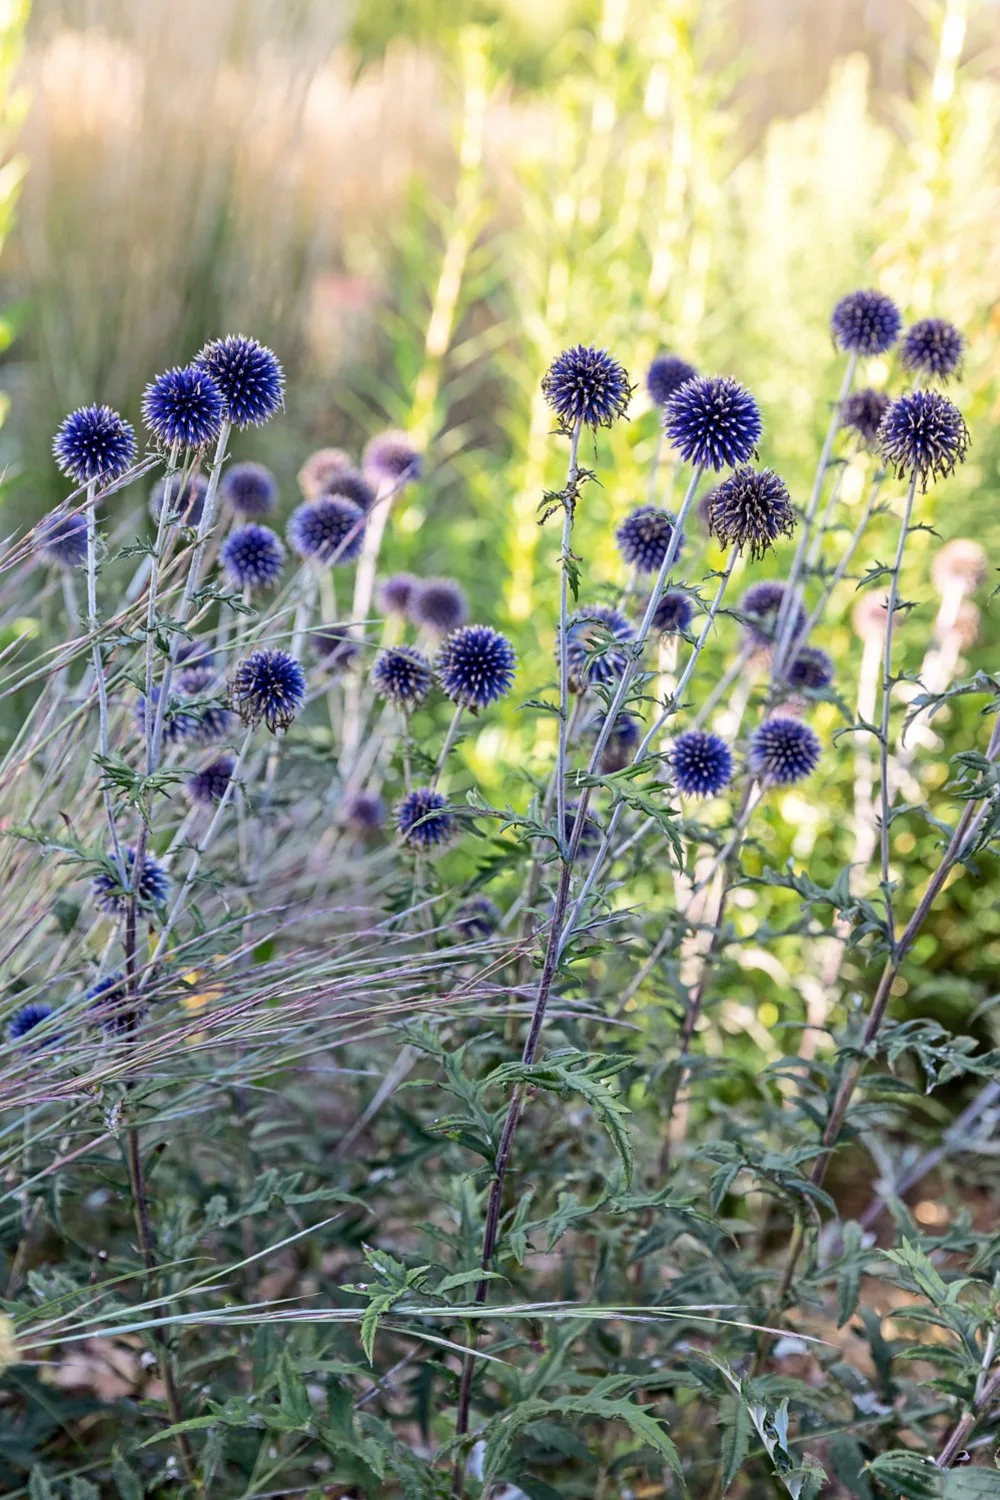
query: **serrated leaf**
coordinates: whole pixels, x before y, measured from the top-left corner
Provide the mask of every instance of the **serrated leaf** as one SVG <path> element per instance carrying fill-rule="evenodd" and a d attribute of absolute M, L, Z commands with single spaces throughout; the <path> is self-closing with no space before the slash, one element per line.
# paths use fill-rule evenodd
<path fill-rule="evenodd" d="M 867 1471 L 875 1480 L 882 1491 L 897 1500 L 940 1500 L 943 1494 L 943 1472 L 936 1467 L 931 1459 L 906 1450 L 894 1450 L 880 1455 L 867 1465 Z"/>
<path fill-rule="evenodd" d="M 142 1500 L 145 1492 L 144 1487 L 139 1477 L 129 1465 L 119 1450 L 115 1449 L 112 1459 L 112 1474 L 121 1500 Z"/>
<path fill-rule="evenodd" d="M 1000 1470 L 995 1468 L 963 1466 L 946 1471 L 944 1483 L 944 1500 L 1000 1500 Z"/>
<path fill-rule="evenodd" d="M 59 1500 L 40 1466 L 34 1466 L 31 1471 L 29 1478 L 29 1492 L 32 1500 Z"/>
<path fill-rule="evenodd" d="M 752 1430 L 750 1418 L 742 1401 L 735 1397 L 727 1400 L 723 1413 L 724 1424 L 722 1442 L 722 1494 L 728 1490 L 745 1459 Z"/>
<path fill-rule="evenodd" d="M 842 1233 L 843 1245 L 842 1262 L 837 1285 L 838 1304 L 837 1327 L 843 1327 L 855 1311 L 859 1299 L 862 1268 L 861 1252 L 862 1248 L 862 1232 L 859 1224 L 853 1220 L 844 1224 Z"/>
<path fill-rule="evenodd" d="M 517 1436 L 532 1422 L 541 1417 L 557 1415 L 624 1422 L 637 1438 L 655 1451 L 678 1477 L 683 1480 L 683 1473 L 676 1448 L 659 1423 L 644 1410 L 628 1400 L 608 1400 L 590 1396 L 564 1398 L 553 1402 L 537 1400 L 523 1402 L 491 1422 L 483 1464 L 483 1486 L 485 1491 L 498 1476 L 510 1457 Z"/>

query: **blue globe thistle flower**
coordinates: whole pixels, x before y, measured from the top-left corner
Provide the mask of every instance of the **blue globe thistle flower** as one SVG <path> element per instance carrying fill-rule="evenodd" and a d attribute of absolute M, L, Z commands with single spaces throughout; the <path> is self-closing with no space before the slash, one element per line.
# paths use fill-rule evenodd
<path fill-rule="evenodd" d="M 198 641 L 191 641 L 183 644 L 176 653 L 176 681 L 182 692 L 193 695 L 201 693 L 214 681 L 215 671 L 214 654 L 208 646 Z"/>
<path fill-rule="evenodd" d="M 602 837 L 600 825 L 588 813 L 584 818 L 579 844 L 575 857 L 579 862 L 590 858 L 599 850 Z M 568 847 L 573 837 L 580 804 L 570 801 L 566 806 L 564 825 L 564 842 Z"/>
<path fill-rule="evenodd" d="M 341 628 L 333 626 L 322 626 L 310 633 L 310 642 L 325 672 L 332 676 L 341 677 L 354 665 L 360 653 L 360 643 L 356 638 L 348 634 Z"/>
<path fill-rule="evenodd" d="M 353 502 L 363 512 L 368 513 L 375 503 L 376 493 L 366 476 L 351 466 L 340 470 L 332 476 L 323 492 L 324 496 L 341 498 Z"/>
<path fill-rule="evenodd" d="M 288 523 L 287 536 L 292 547 L 301 558 L 327 563 L 346 564 L 356 559 L 362 550 L 364 539 L 364 513 L 358 505 L 345 497 L 324 495 L 313 501 L 306 501 L 294 511 Z"/>
<path fill-rule="evenodd" d="M 836 343 L 844 351 L 863 356 L 883 354 L 895 344 L 901 331 L 902 319 L 898 309 L 890 297 L 874 289 L 862 289 L 849 294 L 838 301 L 831 316 L 831 330 Z"/>
<path fill-rule="evenodd" d="M 84 999 L 89 1002 L 98 1025 L 109 1036 L 124 1036 L 132 1030 L 136 1016 L 129 1002 L 124 974 L 119 971 L 97 980 L 84 992 Z"/>
<path fill-rule="evenodd" d="M 448 843 L 455 831 L 454 818 L 447 810 L 448 800 L 441 794 L 428 788 L 415 788 L 397 806 L 395 814 L 397 829 L 404 843 L 417 849 L 427 850 Z"/>
<path fill-rule="evenodd" d="M 236 761 L 233 755 L 228 753 L 217 757 L 202 767 L 187 780 L 184 786 L 185 795 L 194 804 L 206 806 L 217 805 L 225 795 L 234 772 Z"/>
<path fill-rule="evenodd" d="M 791 687 L 806 691 L 820 691 L 830 686 L 835 678 L 835 668 L 832 658 L 821 648 L 806 645 L 800 648 L 787 670 L 787 681 Z"/>
<path fill-rule="evenodd" d="M 261 649 L 252 652 L 236 666 L 229 682 L 230 699 L 233 707 L 245 725 L 254 726 L 263 722 L 272 733 L 288 728 L 302 706 L 306 692 L 306 680 L 300 662 L 281 649 Z"/>
<path fill-rule="evenodd" d="M 53 441 L 53 453 L 60 471 L 80 486 L 102 479 L 110 481 L 125 474 L 134 461 L 136 451 L 133 427 L 109 406 L 95 404 L 75 410 L 64 419 Z"/>
<path fill-rule="evenodd" d="M 411 616 L 416 623 L 442 635 L 447 635 L 467 621 L 469 611 L 465 593 L 455 580 L 448 578 L 432 578 L 419 584 L 410 606 Z"/>
<path fill-rule="evenodd" d="M 733 771 L 733 757 L 730 748 L 720 736 L 712 732 L 693 729 L 680 734 L 674 742 L 670 752 L 670 763 L 675 784 L 681 793 L 688 796 L 705 797 L 718 795 L 731 780 Z"/>
<path fill-rule="evenodd" d="M 754 455 L 764 424 L 756 400 L 738 381 L 725 375 L 693 378 L 676 390 L 665 405 L 663 423 L 668 439 L 687 463 L 716 471 L 745 462 Z"/>
<path fill-rule="evenodd" d="M 934 390 L 916 390 L 894 400 L 886 413 L 879 431 L 879 446 L 884 461 L 893 467 L 899 478 L 915 474 L 925 490 L 931 477 L 941 478 L 954 472 L 955 467 L 965 460 L 970 440 L 968 430 L 959 410 L 949 399 Z"/>
<path fill-rule="evenodd" d="M 226 470 L 220 484 L 220 493 L 225 502 L 240 515 L 261 521 L 274 511 L 278 503 L 279 494 L 277 482 L 271 471 L 261 464 L 248 461 L 235 464 Z"/>
<path fill-rule="evenodd" d="M 365 448 L 362 457 L 363 470 L 376 486 L 398 487 L 420 480 L 423 470 L 422 454 L 415 448 L 411 439 L 404 432 L 392 430 L 378 435 L 371 439 Z"/>
<path fill-rule="evenodd" d="M 305 500 L 315 499 L 327 492 L 330 484 L 338 473 L 351 468 L 350 458 L 343 450 L 332 448 L 323 448 L 312 453 L 301 466 L 297 476 L 297 480 Z"/>
<path fill-rule="evenodd" d="M 7 1023 L 6 1036 L 11 1043 L 21 1042 L 55 1013 L 52 1007 L 39 1003 L 31 1003 L 20 1008 Z M 36 1038 L 32 1047 L 51 1046 L 59 1041 L 58 1035 L 53 1033 L 43 1038 Z"/>
<path fill-rule="evenodd" d="M 620 525 L 615 534 L 618 549 L 626 564 L 646 573 L 658 573 L 665 559 L 674 535 L 675 517 L 666 510 L 649 504 L 634 509 Z M 677 552 L 679 558 L 683 543 L 683 537 Z"/>
<path fill-rule="evenodd" d="M 763 580 L 749 587 L 744 594 L 739 607 L 744 629 L 748 642 L 757 647 L 769 647 L 775 643 L 778 622 L 786 593 L 786 584 L 776 580 Z M 802 605 L 797 603 L 793 622 L 789 625 L 790 637 L 798 636 L 805 627 L 806 617 Z"/>
<path fill-rule="evenodd" d="M 748 759 L 750 771 L 764 783 L 776 785 L 789 785 L 804 779 L 815 769 L 821 754 L 820 742 L 811 728 L 800 720 L 791 717 L 777 716 L 766 720 L 754 731 L 750 741 Z"/>
<path fill-rule="evenodd" d="M 35 552 L 46 561 L 68 568 L 84 565 L 87 558 L 87 523 L 84 515 L 56 510 L 43 519 L 36 527 L 33 540 Z"/>
<path fill-rule="evenodd" d="M 361 792 L 348 799 L 343 810 L 343 821 L 350 831 L 361 837 L 373 834 L 381 828 L 385 820 L 385 808 L 381 798 L 373 794 Z"/>
<path fill-rule="evenodd" d="M 622 712 L 617 716 L 601 757 L 600 768 L 602 773 L 609 774 L 620 770 L 631 763 L 642 736 L 642 728 L 639 720 L 632 713 Z M 598 718 L 596 726 L 598 733 L 602 731 L 607 716 L 603 715 Z"/>
<path fill-rule="evenodd" d="M 179 744 L 193 739 L 199 731 L 199 718 L 196 712 L 187 706 L 179 695 L 171 693 L 164 714 L 162 730 L 162 742 L 166 745 Z M 145 695 L 141 695 L 135 704 L 134 716 L 138 733 L 144 737 L 147 731 L 147 701 Z M 161 695 L 160 686 L 154 686 L 152 693 L 152 719 L 155 719 Z"/>
<path fill-rule="evenodd" d="M 695 367 L 675 355 L 662 354 L 655 357 L 648 368 L 646 379 L 647 389 L 653 403 L 658 406 L 664 406 L 673 393 L 688 381 L 696 377 L 698 372 Z"/>
<path fill-rule="evenodd" d="M 173 475 L 169 479 L 161 478 L 152 486 L 149 499 L 150 511 L 155 521 L 159 521 L 164 502 L 164 496 L 168 494 L 168 519 L 189 527 L 197 527 L 201 522 L 208 488 L 206 479 L 199 474 L 192 474 L 184 484 L 180 475 Z"/>
<path fill-rule="evenodd" d="M 223 399 L 219 389 L 209 373 L 195 365 L 175 367 L 158 376 L 147 386 L 142 399 L 143 419 L 155 438 L 166 447 L 176 444 L 186 448 L 198 449 L 216 440 L 223 420 Z"/>
<path fill-rule="evenodd" d="M 509 692 L 514 680 L 517 662 L 516 654 L 509 641 L 490 626 L 472 625 L 459 628 L 447 637 L 440 649 L 435 664 L 436 675 L 446 696 L 457 705 L 461 705 L 475 712 L 498 700 Z"/>
<path fill-rule="evenodd" d="M 854 432 L 866 448 L 873 449 L 877 442 L 879 428 L 890 403 L 890 398 L 886 393 L 869 387 L 858 390 L 847 397 L 841 408 L 841 425 L 846 429 Z"/>
<path fill-rule="evenodd" d="M 694 614 L 694 605 L 687 595 L 678 591 L 667 591 L 661 597 L 654 612 L 651 628 L 662 635 L 686 633 L 690 628 Z"/>
<path fill-rule="evenodd" d="M 225 418 L 238 428 L 260 425 L 270 420 L 283 405 L 284 374 L 280 363 L 273 352 L 255 339 L 241 335 L 231 335 L 209 342 L 196 357 L 195 363 L 210 373 L 222 394 Z"/>
<path fill-rule="evenodd" d="M 402 645 L 389 648 L 380 652 L 374 664 L 371 676 L 372 684 L 381 696 L 409 711 L 424 701 L 430 689 L 432 681 L 432 667 L 426 657 L 414 647 Z"/>
<path fill-rule="evenodd" d="M 965 347 L 965 340 L 959 330 L 947 320 L 936 318 L 927 318 L 914 323 L 904 334 L 901 353 L 903 366 L 912 373 L 945 381 L 959 370 Z"/>
<path fill-rule="evenodd" d="M 385 579 L 379 586 L 376 597 L 379 607 L 384 614 L 406 616 L 414 600 L 420 582 L 411 574 L 402 572 Z"/>
<path fill-rule="evenodd" d="M 483 895 L 475 895 L 462 902 L 454 914 L 453 924 L 458 933 L 467 941 L 481 941 L 492 937 L 496 931 L 501 918 L 500 910 L 493 901 Z"/>
<path fill-rule="evenodd" d="M 234 714 L 221 702 L 204 701 L 191 704 L 188 711 L 194 719 L 196 726 L 190 737 L 190 743 L 197 745 L 208 745 L 227 738 L 231 735 L 234 729 Z"/>
<path fill-rule="evenodd" d="M 286 555 L 284 546 L 276 534 L 268 527 L 253 522 L 231 532 L 222 547 L 220 557 L 227 583 L 233 588 L 254 590 L 273 587 L 280 577 Z"/>
<path fill-rule="evenodd" d="M 779 536 L 792 534 L 798 518 L 787 488 L 779 475 L 772 469 L 755 470 L 748 465 L 740 465 L 714 492 L 709 515 L 711 534 L 723 545 L 747 550 L 753 560 L 759 560 L 771 549 Z"/>
<path fill-rule="evenodd" d="M 575 692 L 581 692 L 593 685 L 607 686 L 616 681 L 626 669 L 629 655 L 620 647 L 634 640 L 634 629 L 630 621 L 617 609 L 604 605 L 594 605 L 573 615 L 568 622 L 566 649 L 570 688 Z"/>
<path fill-rule="evenodd" d="M 542 381 L 542 392 L 564 431 L 571 431 L 578 421 L 594 430 L 602 426 L 610 427 L 625 414 L 632 392 L 628 376 L 624 368 L 614 356 L 602 349 L 578 345 L 561 352 L 553 362 Z"/>
<path fill-rule="evenodd" d="M 170 879 L 164 867 L 147 851 L 144 857 L 142 873 L 137 892 L 137 907 L 145 910 L 166 905 L 170 890 Z M 96 876 L 92 882 L 91 890 L 99 907 L 110 915 L 121 918 L 126 915 L 129 893 L 123 888 L 110 855 L 109 868 Z M 135 859 L 135 849 L 130 847 L 123 851 L 127 876 L 131 877 Z"/>

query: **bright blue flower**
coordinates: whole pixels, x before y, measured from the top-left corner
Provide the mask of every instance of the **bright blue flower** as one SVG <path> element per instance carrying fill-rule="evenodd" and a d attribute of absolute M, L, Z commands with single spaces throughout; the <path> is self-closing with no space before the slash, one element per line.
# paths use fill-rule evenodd
<path fill-rule="evenodd" d="M 809 726 L 795 718 L 777 716 L 766 720 L 757 727 L 750 740 L 748 762 L 751 773 L 764 783 L 778 785 L 790 785 L 807 777 L 815 768 L 820 758 L 821 748 L 818 738 Z"/>
<path fill-rule="evenodd" d="M 634 509 L 620 525 L 615 534 L 618 549 L 625 563 L 643 573 L 658 573 L 665 559 L 674 535 L 675 517 L 666 510 L 649 504 Z M 683 538 L 675 556 L 680 556 L 683 544 Z"/>
<path fill-rule="evenodd" d="M 284 375 L 280 362 L 271 350 L 253 338 L 240 335 L 231 335 L 208 343 L 196 357 L 195 363 L 210 372 L 221 391 L 226 419 L 239 428 L 265 423 L 283 406 Z"/>
<path fill-rule="evenodd" d="M 605 605 L 594 605 L 573 615 L 568 622 L 566 651 L 570 686 L 573 691 L 580 692 L 592 685 L 608 686 L 622 676 L 628 662 L 628 654 L 620 647 L 634 640 L 634 628 L 627 618 L 615 608 Z"/>
<path fill-rule="evenodd" d="M 84 997 L 90 1004 L 96 1021 L 108 1036 L 125 1036 L 134 1028 L 135 1012 L 129 1004 L 124 974 L 119 971 L 99 979 L 85 991 Z"/>
<path fill-rule="evenodd" d="M 744 594 L 739 607 L 748 641 L 758 648 L 772 646 L 775 642 L 779 617 L 786 594 L 786 584 L 776 580 L 763 580 L 749 587 Z M 805 611 L 800 604 L 796 604 L 794 619 L 789 626 L 789 639 L 800 635 L 806 623 Z"/>
<path fill-rule="evenodd" d="M 327 496 L 301 504 L 290 517 L 287 532 L 289 543 L 302 559 L 315 559 L 321 562 L 345 564 L 356 559 L 362 550 L 364 539 L 364 513 L 358 505 L 345 497 Z"/>
<path fill-rule="evenodd" d="M 947 320 L 936 318 L 927 318 L 914 323 L 904 334 L 901 352 L 903 365 L 910 372 L 944 381 L 957 372 L 960 366 L 965 346 L 965 340 L 959 330 Z"/>
<path fill-rule="evenodd" d="M 354 468 L 348 466 L 337 471 L 329 480 L 322 492 L 324 496 L 337 497 L 351 501 L 367 514 L 375 503 L 376 494 L 367 477 Z"/>
<path fill-rule="evenodd" d="M 771 469 L 756 470 L 748 465 L 741 465 L 714 490 L 709 511 L 709 530 L 722 545 L 748 550 L 751 559 L 758 560 L 774 545 L 779 536 L 792 534 L 798 518 L 784 481 Z"/>
<path fill-rule="evenodd" d="M 410 609 L 420 582 L 411 574 L 403 572 L 391 576 L 383 581 L 377 591 L 377 600 L 379 607 L 384 614 L 406 615 Z"/>
<path fill-rule="evenodd" d="M 347 801 L 343 810 L 343 821 L 350 830 L 361 837 L 376 832 L 385 822 L 385 808 L 381 798 L 373 794 L 362 792 L 354 795 Z"/>
<path fill-rule="evenodd" d="M 137 905 L 140 910 L 165 906 L 170 890 L 170 879 L 162 865 L 147 851 L 144 856 L 142 874 L 139 882 Z M 110 915 L 122 918 L 126 915 L 128 903 L 128 893 L 121 884 L 113 858 L 108 856 L 108 868 L 93 879 L 91 889 L 99 907 Z M 123 851 L 127 876 L 131 875 L 135 859 L 135 849 L 129 848 Z"/>
<path fill-rule="evenodd" d="M 204 369 L 191 365 L 186 367 L 175 367 L 158 376 L 147 386 L 142 399 L 143 418 L 155 438 L 167 447 L 177 444 L 184 448 L 200 448 L 214 441 L 218 435 L 223 417 L 223 400 L 216 383 Z"/>
<path fill-rule="evenodd" d="M 376 486 L 402 486 L 421 479 L 423 467 L 422 456 L 405 433 L 397 431 L 386 431 L 370 440 L 363 451 L 362 464 L 365 474 L 370 476 Z"/>
<path fill-rule="evenodd" d="M 195 737 L 199 730 L 199 718 L 197 712 L 189 708 L 181 697 L 172 693 L 169 698 L 163 719 L 161 735 L 163 744 L 170 745 L 189 741 Z M 134 712 L 137 730 L 144 737 L 147 730 L 147 704 L 145 695 L 141 695 L 136 702 Z M 152 693 L 153 719 L 157 710 L 161 694 L 160 686 L 154 686 Z"/>
<path fill-rule="evenodd" d="M 419 849 L 428 849 L 445 844 L 454 834 L 454 820 L 451 814 L 445 810 L 448 806 L 447 798 L 441 794 L 428 788 L 418 788 L 411 791 L 398 805 L 395 813 L 397 828 L 404 843 Z"/>
<path fill-rule="evenodd" d="M 53 441 L 53 452 L 59 469 L 80 486 L 102 479 L 111 481 L 126 473 L 134 461 L 136 452 L 133 427 L 109 406 L 95 404 L 75 410 L 64 419 Z"/>
<path fill-rule="evenodd" d="M 820 691 L 830 686 L 834 679 L 835 670 L 832 658 L 820 648 L 812 646 L 802 646 L 788 668 L 787 681 L 793 688 L 810 691 Z"/>
<path fill-rule="evenodd" d="M 254 590 L 273 587 L 280 577 L 285 560 L 285 548 L 278 536 L 268 527 L 254 523 L 250 523 L 231 532 L 221 549 L 220 558 L 229 585 L 234 588 Z"/>
<path fill-rule="evenodd" d="M 902 324 L 900 313 L 892 299 L 877 290 L 864 289 L 848 294 L 837 303 L 831 317 L 831 329 L 837 345 L 845 351 L 864 356 L 883 354 L 895 344 L 899 336 Z"/>
<path fill-rule="evenodd" d="M 731 749 L 720 736 L 712 732 L 692 729 L 681 733 L 674 742 L 669 757 L 674 781 L 681 793 L 688 796 L 705 797 L 718 795 L 732 779 L 733 759 Z"/>
<path fill-rule="evenodd" d="M 508 640 L 490 626 L 470 625 L 458 629 L 446 638 L 436 658 L 435 669 L 445 695 L 455 704 L 460 704 L 474 711 L 484 708 L 507 694 L 513 684 L 517 662 L 516 654 Z"/>
<path fill-rule="evenodd" d="M 694 606 L 691 600 L 686 594 L 676 591 L 667 591 L 661 596 L 653 616 L 652 629 L 661 634 L 683 634 L 689 630 L 694 614 Z"/>
<path fill-rule="evenodd" d="M 20 1042 L 55 1013 L 52 1007 L 42 1004 L 27 1004 L 16 1012 L 7 1023 L 6 1032 L 8 1040 L 13 1043 Z M 43 1038 L 35 1038 L 35 1045 L 50 1046 L 58 1042 L 59 1036 L 53 1033 Z"/>
<path fill-rule="evenodd" d="M 917 390 L 900 397 L 891 403 L 879 431 L 879 444 L 883 461 L 894 468 L 898 477 L 916 474 L 925 490 L 930 477 L 940 478 L 953 473 L 956 466 L 965 460 L 970 440 L 968 430 L 959 410 L 949 399 L 934 390 Z"/>
<path fill-rule="evenodd" d="M 761 414 L 754 397 L 735 379 L 724 376 L 696 377 L 683 385 L 669 398 L 664 410 L 664 428 L 668 438 L 686 462 L 696 466 L 718 470 L 745 462 L 754 454 L 763 429 Z"/>
<path fill-rule="evenodd" d="M 206 806 L 217 805 L 225 795 L 235 768 L 235 757 L 227 752 L 206 764 L 188 779 L 184 787 L 185 793 L 191 802 Z"/>
<path fill-rule="evenodd" d="M 261 649 L 251 653 L 237 665 L 230 680 L 230 697 L 233 707 L 244 724 L 250 726 L 263 722 L 271 732 L 288 728 L 302 706 L 306 691 L 306 679 L 300 664 L 294 657 L 279 649 Z"/>
<path fill-rule="evenodd" d="M 35 530 L 33 539 L 35 551 L 47 561 L 67 568 L 84 565 L 87 558 L 87 525 L 85 516 L 78 513 L 68 513 L 58 510 L 52 512 L 39 523 Z"/>
<path fill-rule="evenodd" d="M 225 502 L 240 515 L 256 520 L 264 519 L 274 511 L 278 502 L 278 487 L 276 479 L 269 469 L 255 462 L 242 462 L 233 465 L 226 470 L 220 484 L 220 493 Z"/>
<path fill-rule="evenodd" d="M 457 582 L 449 578 L 433 578 L 420 583 L 411 601 L 410 610 L 411 616 L 416 623 L 442 635 L 446 635 L 466 622 L 469 612 L 465 593 Z"/>
<path fill-rule="evenodd" d="M 546 400 L 558 419 L 561 428 L 570 432 L 578 421 L 594 429 L 600 426 L 610 426 L 625 414 L 632 391 L 626 371 L 614 356 L 602 349 L 577 345 L 561 353 L 553 362 L 542 381 L 542 390 Z"/>
<path fill-rule="evenodd" d="M 432 668 L 426 657 L 414 647 L 402 645 L 385 649 L 379 653 L 372 670 L 372 683 L 379 695 L 400 706 L 410 710 L 424 701 L 430 689 L 432 681 Z"/>
<path fill-rule="evenodd" d="M 676 355 L 662 354 L 655 357 L 648 368 L 646 379 L 647 389 L 654 405 L 663 406 L 674 392 L 687 382 L 697 376 L 697 369 Z"/>

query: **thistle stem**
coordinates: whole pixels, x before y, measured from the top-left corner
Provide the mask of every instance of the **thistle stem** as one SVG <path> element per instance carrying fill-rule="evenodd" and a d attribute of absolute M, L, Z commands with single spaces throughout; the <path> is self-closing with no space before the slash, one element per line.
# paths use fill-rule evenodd
<path fill-rule="evenodd" d="M 99 751 L 103 760 L 109 756 L 109 713 L 107 683 L 99 634 L 100 624 L 97 601 L 96 481 L 91 481 L 87 487 L 86 517 L 87 539 L 87 588 L 88 630 L 92 638 L 92 656 L 94 675 L 98 693 L 99 717 Z M 117 830 L 111 790 L 102 777 L 102 793 L 114 859 L 123 889 L 127 884 L 125 865 Z"/>
<path fill-rule="evenodd" d="M 454 711 L 438 759 L 430 784 L 430 791 L 436 791 L 439 782 L 449 755 L 454 745 L 465 710 L 463 705 L 459 704 Z"/>
<path fill-rule="evenodd" d="M 579 442 L 582 430 L 582 418 L 578 418 L 572 429 L 568 470 L 563 502 L 563 523 L 560 556 L 559 643 L 559 709 L 556 781 L 556 817 L 561 849 L 565 836 L 567 759 L 569 711 L 568 633 L 569 618 L 568 603 L 570 569 L 572 565 L 571 539 L 576 499 Z"/>
<path fill-rule="evenodd" d="M 900 578 L 904 553 L 909 530 L 918 476 L 915 470 L 908 488 L 891 576 L 884 641 L 882 695 L 879 740 L 880 774 L 880 861 L 881 881 L 886 917 L 886 927 L 891 953 L 895 943 L 893 905 L 890 887 L 890 828 L 893 791 L 889 784 L 889 733 L 893 682 L 892 669 L 892 655 L 895 613 L 898 607 Z"/>

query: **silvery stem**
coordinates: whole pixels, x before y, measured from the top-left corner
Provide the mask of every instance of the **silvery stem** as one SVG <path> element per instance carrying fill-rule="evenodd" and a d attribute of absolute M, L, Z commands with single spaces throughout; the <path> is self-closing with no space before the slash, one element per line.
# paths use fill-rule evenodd
<path fill-rule="evenodd" d="M 458 704 L 455 709 L 446 734 L 430 784 L 430 791 L 436 790 L 450 752 L 453 747 L 464 712 L 464 705 Z"/>
<path fill-rule="evenodd" d="M 569 568 L 572 560 L 571 539 L 574 514 L 578 468 L 578 451 L 583 419 L 577 419 L 572 432 L 567 480 L 564 495 L 564 510 L 560 557 L 559 659 L 559 712 L 556 781 L 556 816 L 561 850 L 566 830 L 566 807 L 565 784 L 568 767 L 569 678 L 568 669 L 568 617 Z"/>
<path fill-rule="evenodd" d="M 148 590 L 145 647 L 145 716 L 146 768 L 149 774 L 153 769 L 154 714 L 153 709 L 153 695 L 155 668 L 155 654 L 154 650 L 159 569 L 166 533 L 167 522 L 170 511 L 170 483 L 176 471 L 178 448 L 176 442 L 171 448 L 165 472 L 163 493 L 153 554 L 149 559 Z"/>
<path fill-rule="evenodd" d="M 87 531 L 87 584 L 88 630 L 92 638 L 92 655 L 94 674 L 98 692 L 99 714 L 99 752 L 105 760 L 109 754 L 109 715 L 107 685 L 101 644 L 98 635 L 100 626 L 97 601 L 96 481 L 91 481 L 87 487 L 86 521 Z M 102 792 L 114 859 L 123 889 L 127 886 L 125 866 L 117 831 L 111 789 L 104 783 L 102 771 Z"/>
<path fill-rule="evenodd" d="M 880 728 L 880 795 L 881 815 L 880 838 L 880 867 L 889 943 L 894 945 L 893 903 L 889 887 L 891 790 L 889 784 L 889 732 L 893 681 L 892 674 L 892 653 L 894 629 L 894 616 L 898 605 L 900 577 L 916 489 L 918 475 L 914 471 L 908 488 L 892 572 L 888 599 L 883 660 L 882 705 Z"/>

